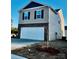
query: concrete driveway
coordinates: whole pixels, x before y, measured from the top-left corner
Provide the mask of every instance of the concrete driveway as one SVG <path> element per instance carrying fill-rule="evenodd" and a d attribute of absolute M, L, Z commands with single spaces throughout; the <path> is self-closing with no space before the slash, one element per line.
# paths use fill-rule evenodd
<path fill-rule="evenodd" d="M 11 55 L 11 59 L 28 59 L 20 56 L 19 56 L 12 54 Z"/>

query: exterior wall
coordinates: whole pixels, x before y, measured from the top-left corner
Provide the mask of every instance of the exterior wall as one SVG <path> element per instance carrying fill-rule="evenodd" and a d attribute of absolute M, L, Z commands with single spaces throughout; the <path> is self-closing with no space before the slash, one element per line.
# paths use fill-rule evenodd
<path fill-rule="evenodd" d="M 19 24 L 26 24 L 39 23 L 48 23 L 48 15 L 49 17 L 48 12 L 48 7 L 42 6 L 41 7 L 37 7 L 26 9 L 25 9 L 20 12 L 18 13 L 20 13 L 19 17 L 20 21 L 19 19 Z M 44 18 L 42 19 L 34 19 L 34 11 L 37 10 L 42 10 L 43 8 L 44 12 Z M 30 20 L 23 20 L 22 17 L 23 12 L 25 12 L 26 11 L 30 11 Z"/>
<path fill-rule="evenodd" d="M 62 36 L 65 36 L 65 32 L 64 23 L 64 19 L 61 8 L 58 12 L 59 17 L 61 21 L 60 20 L 61 26 Z"/>
<path fill-rule="evenodd" d="M 49 40 L 61 39 L 62 35 L 61 37 L 61 33 L 60 24 L 57 22 L 60 20 L 57 14 L 55 14 L 49 7 Z M 57 37 L 55 34 L 57 31 Z"/>

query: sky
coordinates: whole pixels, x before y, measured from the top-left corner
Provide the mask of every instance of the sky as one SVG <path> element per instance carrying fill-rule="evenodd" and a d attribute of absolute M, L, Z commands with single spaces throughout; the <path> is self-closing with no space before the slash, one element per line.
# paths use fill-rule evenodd
<path fill-rule="evenodd" d="M 19 10 L 28 4 L 31 0 L 11 0 L 11 17 L 13 21 L 12 24 L 13 22 L 13 27 L 18 27 L 19 15 Z M 54 9 L 56 9 L 61 8 L 63 12 L 64 17 L 65 21 L 64 19 L 65 23 L 66 26 L 67 24 L 67 0 L 34 0 L 34 1 L 44 4 L 53 8 Z"/>

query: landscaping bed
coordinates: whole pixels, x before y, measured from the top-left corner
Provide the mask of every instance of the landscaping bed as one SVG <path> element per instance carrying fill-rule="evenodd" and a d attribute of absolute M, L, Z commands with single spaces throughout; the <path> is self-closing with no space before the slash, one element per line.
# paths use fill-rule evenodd
<path fill-rule="evenodd" d="M 67 59 L 67 46 L 66 46 L 66 42 L 61 42 L 61 43 L 59 43 L 57 42 L 57 43 L 56 42 L 50 42 L 49 45 L 47 46 L 45 44 L 42 43 L 32 45 L 30 47 L 22 47 L 22 48 L 16 49 L 11 51 L 12 54 L 15 54 L 20 56 L 28 58 L 28 59 Z M 57 43 L 58 43 L 58 44 Z"/>
<path fill-rule="evenodd" d="M 51 55 L 55 55 L 59 53 L 60 53 L 60 51 L 54 48 L 50 47 L 42 47 L 41 45 L 37 47 L 36 46 L 36 50 L 40 52 L 44 52 L 50 54 Z"/>

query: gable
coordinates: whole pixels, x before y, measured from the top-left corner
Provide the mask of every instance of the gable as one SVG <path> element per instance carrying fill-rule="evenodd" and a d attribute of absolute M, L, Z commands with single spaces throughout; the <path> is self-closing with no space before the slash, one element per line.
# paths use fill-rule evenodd
<path fill-rule="evenodd" d="M 46 5 L 33 1 L 30 2 L 30 3 L 20 10 L 20 11 L 24 9 L 32 8 L 36 7 L 43 6 L 50 8 L 56 15 L 57 13 L 60 9 L 58 9 L 54 10 L 54 9 Z"/>
<path fill-rule="evenodd" d="M 57 12 L 61 9 L 55 9 L 56 13 Z"/>
<path fill-rule="evenodd" d="M 43 6 L 45 6 L 39 3 L 35 2 L 31 1 L 33 2 L 31 2 L 26 6 L 22 9 L 34 8 L 33 7 Z"/>

